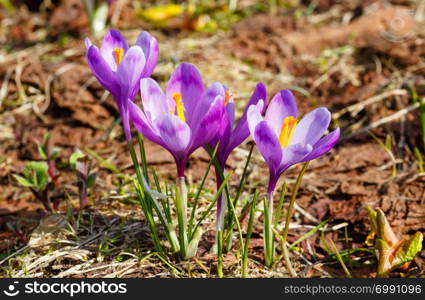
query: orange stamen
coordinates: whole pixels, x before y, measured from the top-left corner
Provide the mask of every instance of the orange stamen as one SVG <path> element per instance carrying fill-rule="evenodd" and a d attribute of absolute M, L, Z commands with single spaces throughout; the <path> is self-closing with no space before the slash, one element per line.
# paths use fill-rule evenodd
<path fill-rule="evenodd" d="M 117 65 L 119 65 L 121 62 L 123 58 L 124 54 L 124 49 L 122 48 L 115 48 L 113 51 L 113 52 L 115 59 Z"/>
<path fill-rule="evenodd" d="M 233 94 L 229 91 L 231 90 L 226 90 L 225 95 L 225 99 L 224 106 L 227 106 L 231 98 L 232 96 L 233 98 Z"/>
<path fill-rule="evenodd" d="M 177 115 L 183 122 L 187 122 L 186 121 L 184 113 L 184 104 L 182 100 L 182 95 L 179 93 L 174 93 L 173 92 L 172 97 L 176 104 L 177 114 Z M 174 114 L 174 108 L 170 113 Z"/>
<path fill-rule="evenodd" d="M 289 144 L 293 135 L 296 126 L 298 122 L 299 121 L 295 118 L 291 116 L 284 118 L 279 137 L 279 142 L 282 148 L 283 147 L 287 147 Z"/>

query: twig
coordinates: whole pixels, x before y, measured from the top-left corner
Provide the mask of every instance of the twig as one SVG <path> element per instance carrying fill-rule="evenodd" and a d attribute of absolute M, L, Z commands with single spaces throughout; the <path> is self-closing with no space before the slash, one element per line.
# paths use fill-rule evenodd
<path fill-rule="evenodd" d="M 7 261 L 14 256 L 22 252 L 28 248 L 30 247 L 27 245 L 19 249 L 15 252 L 11 254 L 2 260 L 0 261 L 0 265 L 1 265 L 5 262 Z"/>
<path fill-rule="evenodd" d="M 367 126 L 362 128 L 355 132 L 345 137 L 344 139 L 348 139 L 352 137 L 356 136 L 368 131 L 376 128 L 382 125 L 390 122 L 400 118 L 401 117 L 419 108 L 419 106 L 425 101 L 423 100 L 422 99 L 421 103 L 416 103 L 395 113 L 391 115 L 376 121 Z"/>
<path fill-rule="evenodd" d="M 365 107 L 365 106 L 373 104 L 392 96 L 402 96 L 407 95 L 407 91 L 403 89 L 394 89 L 396 90 L 391 90 L 375 96 L 369 98 L 361 102 L 354 104 L 343 109 L 333 114 L 332 116 L 334 119 L 338 119 L 343 115 L 348 112 L 352 113 L 355 115 Z"/>

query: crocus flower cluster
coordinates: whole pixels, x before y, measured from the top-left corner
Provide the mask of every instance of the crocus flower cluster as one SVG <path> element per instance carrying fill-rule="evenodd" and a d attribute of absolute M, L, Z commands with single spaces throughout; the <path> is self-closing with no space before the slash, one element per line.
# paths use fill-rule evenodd
<path fill-rule="evenodd" d="M 191 154 L 198 148 L 217 149 L 216 156 L 217 162 L 216 169 L 217 187 L 222 186 L 223 175 L 228 157 L 250 134 L 269 167 L 268 200 L 268 208 L 272 211 L 273 201 L 273 194 L 278 180 L 282 173 L 293 165 L 314 159 L 328 152 L 338 141 L 340 133 L 338 129 L 322 137 L 329 126 L 331 117 L 327 108 L 317 108 L 298 121 L 298 111 L 294 96 L 287 90 L 282 90 L 273 97 L 263 118 L 262 114 L 266 106 L 267 92 L 263 83 L 258 83 L 239 122 L 235 122 L 235 112 L 234 97 L 228 88 L 217 82 L 205 89 L 201 74 L 193 64 L 181 63 L 172 74 L 163 92 L 158 83 L 150 77 L 157 63 L 159 51 L 157 40 L 145 31 L 140 34 L 134 46 L 129 47 L 126 41 L 118 31 L 110 29 L 105 36 L 100 49 L 86 38 L 87 61 L 95 77 L 113 96 L 119 109 L 126 138 L 131 142 L 130 121 L 143 136 L 165 148 L 174 158 L 177 169 L 177 178 L 176 208 L 179 224 L 179 245 L 172 248 L 179 248 L 183 257 L 189 257 L 195 254 L 200 235 L 199 229 L 196 233 L 187 232 L 187 192 L 185 184 L 185 168 Z M 223 218 L 226 210 L 226 206 L 221 196 L 217 194 L 217 231 L 223 231 Z M 146 190 L 151 194 L 151 190 L 147 185 L 145 178 L 139 178 L 140 185 L 147 186 Z M 140 89 L 141 97 L 140 105 L 133 102 Z M 155 202 L 158 213 L 164 220 L 159 204 Z M 175 240 L 175 233 L 170 229 L 169 235 Z M 138 164 L 137 159 L 132 156 L 137 171 Z M 172 221 L 165 226 L 172 227 Z"/>

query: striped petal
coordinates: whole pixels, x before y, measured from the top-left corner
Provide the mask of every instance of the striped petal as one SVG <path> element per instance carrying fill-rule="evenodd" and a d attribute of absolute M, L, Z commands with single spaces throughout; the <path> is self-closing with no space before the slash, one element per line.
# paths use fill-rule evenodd
<path fill-rule="evenodd" d="M 111 70 L 116 71 L 117 69 L 117 65 L 116 60 L 114 54 L 114 50 L 117 48 L 122 48 L 125 54 L 128 49 L 128 43 L 119 31 L 111 29 L 105 35 L 102 43 L 100 48 L 100 52 L 103 57 L 109 66 Z"/>
<path fill-rule="evenodd" d="M 328 109 L 324 108 L 318 108 L 305 115 L 296 127 L 292 138 L 290 144 L 307 144 L 314 145 L 323 135 L 327 129 L 330 123 L 331 115 Z"/>
<path fill-rule="evenodd" d="M 291 116 L 297 119 L 297 107 L 295 99 L 292 93 L 288 90 L 282 90 L 275 95 L 272 99 L 267 109 L 265 119 L 272 128 L 276 135 L 279 136 L 283 121 L 286 117 Z"/>
<path fill-rule="evenodd" d="M 196 109 L 203 96 L 204 90 L 202 79 L 200 74 L 198 70 L 194 65 L 187 63 L 181 63 L 176 69 L 173 73 L 167 85 L 166 91 L 166 95 L 167 99 L 173 101 L 173 94 L 177 93 L 181 94 L 185 109 L 187 113 L 186 118 L 188 123 L 191 123 L 192 118 L 197 115 Z"/>

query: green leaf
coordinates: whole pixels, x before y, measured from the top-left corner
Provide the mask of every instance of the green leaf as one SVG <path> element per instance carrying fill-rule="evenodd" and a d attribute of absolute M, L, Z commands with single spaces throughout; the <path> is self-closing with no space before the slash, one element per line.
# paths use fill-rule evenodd
<path fill-rule="evenodd" d="M 423 234 L 420 232 L 416 232 L 409 240 L 403 241 L 399 248 L 397 249 L 393 263 L 393 268 L 397 268 L 405 263 L 410 261 L 414 258 L 416 254 L 422 250 L 422 248 Z"/>
<path fill-rule="evenodd" d="M 70 156 L 69 163 L 72 169 L 74 170 L 76 169 L 76 165 L 77 161 L 85 156 L 82 152 L 78 150 L 78 151 L 75 152 Z"/>
<path fill-rule="evenodd" d="M 96 177 L 98 175 L 95 173 L 93 173 L 88 176 L 86 184 L 87 188 L 91 188 L 95 185 L 96 181 Z"/>
<path fill-rule="evenodd" d="M 313 235 L 320 230 L 327 224 L 329 220 L 325 220 L 316 226 L 308 232 L 299 238 L 289 246 L 289 250 L 293 250 L 296 246 L 297 245 L 301 242 Z"/>
<path fill-rule="evenodd" d="M 195 256 L 198 249 L 198 245 L 200 240 L 202 236 L 202 229 L 201 227 L 197 227 L 197 228 L 193 235 L 191 240 L 188 245 L 186 253 L 186 257 L 188 258 L 193 257 Z"/>
<path fill-rule="evenodd" d="M 17 181 L 19 184 L 25 187 L 33 187 L 34 184 L 25 178 L 18 175 L 13 175 L 13 176 Z"/>
<path fill-rule="evenodd" d="M 47 177 L 48 166 L 46 162 L 42 162 L 32 161 L 34 162 L 29 162 L 26 166 L 24 172 L 25 173 L 27 178 L 32 178 L 31 182 L 32 181 L 36 187 L 40 190 L 44 189 L 45 185 L 47 184 L 47 180 L 48 176 Z"/>
<path fill-rule="evenodd" d="M 370 220 L 371 226 L 371 232 L 372 232 L 376 233 L 377 229 L 377 222 L 376 218 L 378 213 L 369 206 L 367 206 L 368 215 Z"/>
<path fill-rule="evenodd" d="M 15 8 L 12 2 L 10 1 L 12 0 L 0 0 L 0 6 L 3 6 L 8 12 L 12 12 L 16 9 Z"/>
<path fill-rule="evenodd" d="M 52 150 L 52 152 L 50 156 L 51 160 L 56 160 L 58 157 L 61 150 L 59 147 L 54 147 Z"/>
<path fill-rule="evenodd" d="M 47 159 L 47 154 L 43 146 L 44 145 L 39 144 L 38 146 L 37 144 L 38 150 L 38 151 L 42 159 L 45 160 Z"/>
<path fill-rule="evenodd" d="M 109 170 L 113 173 L 115 174 L 119 174 L 120 172 L 120 170 L 114 165 L 89 148 L 85 148 L 85 152 L 86 152 L 99 162 L 100 166 Z"/>

